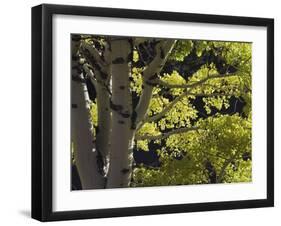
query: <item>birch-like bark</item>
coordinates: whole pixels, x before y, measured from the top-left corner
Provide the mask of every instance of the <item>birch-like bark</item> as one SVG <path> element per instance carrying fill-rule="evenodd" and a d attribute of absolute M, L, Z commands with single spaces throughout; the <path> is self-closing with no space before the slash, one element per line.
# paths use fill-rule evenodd
<path fill-rule="evenodd" d="M 154 86 L 151 82 L 155 79 L 157 79 L 158 75 L 161 71 L 167 60 L 174 46 L 176 41 L 174 40 L 169 40 L 165 41 L 162 41 L 156 45 L 156 56 L 148 66 L 146 70 L 143 73 L 143 88 L 141 96 L 138 104 L 136 107 L 135 111 L 137 116 L 136 119 L 136 127 L 138 128 L 141 122 L 145 116 L 147 112 L 151 98 L 152 98 L 152 93 Z"/>
<path fill-rule="evenodd" d="M 130 39 L 126 38 L 114 38 L 111 40 L 112 62 L 111 70 L 112 76 L 112 97 L 110 105 L 112 112 L 112 130 L 111 135 L 110 162 L 107 180 L 107 188 L 128 187 L 130 183 L 131 177 L 133 156 L 132 149 L 133 145 L 132 140 L 134 132 L 131 128 L 131 121 L 132 107 L 131 96 L 129 88 L 129 78 L 131 71 L 131 57 L 132 49 Z"/>
<path fill-rule="evenodd" d="M 105 49 L 104 57 L 105 65 L 101 68 L 101 72 L 96 70 L 98 84 L 96 89 L 97 93 L 98 122 L 97 143 L 97 149 L 101 154 L 103 158 L 103 168 L 104 174 L 106 177 L 108 172 L 110 161 L 109 163 L 110 153 L 110 138 L 112 122 L 111 112 L 110 105 L 110 97 L 111 89 L 110 85 L 111 77 L 111 62 L 110 64 L 111 59 L 110 48 L 107 42 Z M 107 76 L 102 76 L 102 71 Z"/>
<path fill-rule="evenodd" d="M 93 135 L 92 130 L 93 129 L 90 117 L 90 101 L 86 85 L 83 80 L 82 73 L 81 75 L 82 70 L 78 62 L 79 57 L 77 53 L 79 44 L 79 41 L 72 43 L 72 51 L 73 55 L 72 60 L 72 70 L 71 93 L 71 105 L 72 109 L 71 114 L 71 138 L 74 145 L 74 153 L 75 161 L 79 174 L 82 186 L 82 189 L 104 188 L 105 182 L 103 175 L 99 173 L 98 157 L 93 139 Z"/>
<path fill-rule="evenodd" d="M 107 47 L 105 51 L 106 56 L 104 61 L 97 52 L 95 48 L 85 43 L 82 47 L 82 51 L 83 55 L 89 63 L 93 69 L 91 72 L 89 68 L 84 68 L 89 71 L 87 72 L 90 77 L 92 82 L 95 87 L 96 91 L 96 97 L 98 120 L 98 126 L 96 132 L 96 147 L 97 153 L 99 157 L 99 161 L 100 167 L 98 168 L 102 171 L 100 173 L 106 176 L 108 170 L 109 164 L 109 160 L 110 142 L 109 142 L 111 130 L 111 120 L 110 97 L 110 89 L 109 85 L 110 77 L 110 55 Z"/>
<path fill-rule="evenodd" d="M 96 90 L 97 92 L 97 98 L 98 120 L 98 126 L 96 138 L 96 146 L 99 153 L 100 153 L 103 160 L 103 174 L 106 176 L 108 170 L 109 164 L 110 142 L 111 125 L 112 123 L 111 119 L 110 98 L 109 94 L 105 87 L 101 86 L 98 85 Z"/>

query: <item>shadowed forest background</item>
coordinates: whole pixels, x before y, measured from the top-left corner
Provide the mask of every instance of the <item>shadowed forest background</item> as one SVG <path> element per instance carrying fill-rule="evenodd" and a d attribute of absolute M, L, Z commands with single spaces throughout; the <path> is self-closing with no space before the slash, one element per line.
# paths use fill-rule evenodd
<path fill-rule="evenodd" d="M 72 54 L 71 114 L 72 170 L 72 190 L 107 188 L 222 183 L 250 182 L 252 169 L 251 148 L 251 43 L 197 40 L 179 40 L 152 38 L 119 37 L 72 34 L 71 38 Z"/>

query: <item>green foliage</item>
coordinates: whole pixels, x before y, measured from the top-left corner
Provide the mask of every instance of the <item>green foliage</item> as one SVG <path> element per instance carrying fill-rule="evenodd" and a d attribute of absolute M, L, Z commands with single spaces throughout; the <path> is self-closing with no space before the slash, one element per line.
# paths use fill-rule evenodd
<path fill-rule="evenodd" d="M 213 51 L 217 55 L 225 60 L 225 64 L 233 66 L 237 70 L 233 75 L 224 74 L 220 76 L 215 63 L 207 63 L 186 79 L 178 71 L 174 71 L 170 74 L 162 74 L 161 80 L 172 85 L 191 85 L 203 80 L 207 81 L 190 89 L 177 88 L 161 90 L 163 87 L 155 87 L 150 103 L 147 117 L 156 116 L 172 103 L 172 108 L 154 122 L 147 122 L 136 134 L 155 136 L 168 131 L 172 131 L 179 128 L 197 127 L 197 130 L 184 133 L 176 133 L 165 138 L 165 144 L 157 150 L 161 166 L 157 167 L 151 167 L 144 165 L 140 165 L 134 168 L 132 186 L 151 186 L 197 184 L 212 183 L 217 183 L 250 182 L 252 173 L 251 154 L 251 43 L 197 41 L 178 41 L 169 59 L 175 61 L 183 61 L 185 56 L 189 55 L 193 48 L 199 58 L 206 51 Z M 242 114 L 212 114 L 213 108 L 218 111 L 227 110 L 230 106 L 231 97 L 239 98 L 245 102 Z M 141 94 L 141 69 L 133 69 L 136 91 Z M 202 97 L 204 108 L 208 117 L 201 118 L 202 114 L 193 103 L 197 97 Z M 160 140 L 137 140 L 138 149 L 149 151 L 148 142 L 160 143 Z M 187 91 L 189 92 L 174 104 L 175 100 Z M 207 79 L 215 75 L 217 78 Z M 169 100 L 166 95 L 170 96 Z"/>
<path fill-rule="evenodd" d="M 133 62 L 137 62 L 139 59 L 139 55 L 137 51 L 135 49 L 133 52 Z"/>
<path fill-rule="evenodd" d="M 143 69 L 134 67 L 133 69 L 132 67 L 132 73 L 131 75 L 133 80 L 130 84 L 130 87 L 132 91 L 137 93 L 139 95 L 141 94 L 142 88 L 142 70 Z"/>
<path fill-rule="evenodd" d="M 95 129 L 98 125 L 98 118 L 97 109 L 97 105 L 94 101 L 93 103 L 92 101 L 90 111 L 91 120 L 93 124 L 94 127 L 92 129 L 94 138 L 96 135 L 96 129 Z"/>
<path fill-rule="evenodd" d="M 250 120 L 246 120 L 237 114 L 232 116 L 226 115 L 218 115 L 196 122 L 200 129 L 197 131 L 173 135 L 167 138 L 165 147 L 158 151 L 160 154 L 161 167 L 154 169 L 147 168 L 143 166 L 134 169 L 134 181 L 133 186 L 177 185 L 192 184 L 197 184 L 208 183 L 209 178 L 207 169 L 205 165 L 207 161 L 211 163 L 216 174 L 216 178 L 217 182 L 247 182 L 251 181 L 251 160 L 243 160 L 243 154 L 251 152 L 251 124 Z M 183 158 L 178 160 L 179 155 Z"/>
<path fill-rule="evenodd" d="M 160 130 L 164 130 L 167 128 L 175 128 L 186 127 L 191 126 L 191 122 L 192 120 L 197 118 L 197 110 L 195 110 L 187 97 L 183 97 L 181 101 L 177 102 L 169 112 L 160 120 L 159 119 L 158 126 L 162 129 Z"/>
<path fill-rule="evenodd" d="M 204 50 L 209 50 L 212 48 L 210 47 L 212 44 L 212 42 L 204 41 L 198 41 L 194 42 L 196 43 L 196 53 L 199 58 L 202 54 Z"/>
<path fill-rule="evenodd" d="M 232 66 L 237 71 L 220 73 L 217 64 L 207 61 L 188 76 L 184 75 L 180 70 L 173 70 L 168 73 L 160 73 L 159 79 L 169 85 L 186 85 L 186 88 L 171 88 L 159 85 L 154 87 L 146 116 L 142 125 L 136 133 L 136 137 L 147 136 L 158 136 L 178 129 L 195 127 L 198 129 L 182 133 L 174 133 L 161 140 L 140 139 L 135 141 L 137 151 L 149 151 L 149 143 L 158 144 L 156 152 L 159 156 L 160 166 L 156 167 L 141 164 L 134 167 L 133 172 L 132 187 L 146 186 L 177 185 L 215 183 L 250 182 L 252 178 L 251 145 L 251 107 L 251 61 L 252 47 L 251 43 L 211 41 L 178 40 L 168 59 L 168 63 L 184 63 L 185 57 L 194 55 L 201 59 L 207 51 L 216 57 L 223 60 L 222 67 Z M 130 91 L 139 98 L 143 92 L 143 73 L 145 66 L 133 67 L 130 80 Z M 230 99 L 234 97 L 246 103 L 241 114 L 236 112 L 225 114 L 219 113 L 229 109 L 231 105 Z M 94 126 L 97 126 L 97 104 L 91 103 L 91 115 Z M 133 63 L 139 62 L 141 57 L 138 51 L 134 48 L 133 55 Z M 203 105 L 199 110 L 194 102 L 202 97 Z M 102 47 L 105 41 L 104 36 L 97 40 Z M 84 40 L 91 44 L 91 38 Z M 155 117 L 155 120 L 149 121 L 150 117 Z M 205 81 L 198 85 L 194 85 L 201 81 Z"/>
<path fill-rule="evenodd" d="M 178 40 L 175 47 L 174 48 L 170 56 L 170 59 L 178 61 L 183 61 L 185 56 L 187 56 L 190 52 L 191 51 L 193 46 L 193 42 L 190 40 Z"/>

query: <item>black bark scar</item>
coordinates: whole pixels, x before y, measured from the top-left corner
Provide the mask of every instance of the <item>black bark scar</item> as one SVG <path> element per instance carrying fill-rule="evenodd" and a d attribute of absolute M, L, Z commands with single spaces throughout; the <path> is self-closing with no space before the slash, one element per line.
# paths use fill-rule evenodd
<path fill-rule="evenodd" d="M 158 78 L 158 76 L 156 72 L 155 74 L 150 77 L 149 76 L 149 80 L 153 80 Z"/>
<path fill-rule="evenodd" d="M 133 57 L 133 52 L 132 51 L 128 54 L 127 59 L 127 61 L 128 63 L 132 61 Z"/>
<path fill-rule="evenodd" d="M 164 59 L 165 56 L 163 48 L 161 46 L 160 51 L 160 58 L 163 59 Z"/>
<path fill-rule="evenodd" d="M 129 38 L 128 41 L 131 49 L 133 49 L 134 45 L 133 43 L 133 39 L 131 38 Z"/>
<path fill-rule="evenodd" d="M 122 120 L 118 120 L 118 123 L 120 124 L 124 124 L 126 123 Z"/>
<path fill-rule="evenodd" d="M 125 62 L 124 58 L 122 57 L 118 57 L 112 61 L 112 64 L 124 64 Z"/>
<path fill-rule="evenodd" d="M 137 116 L 137 112 L 135 110 L 132 112 L 131 119 L 131 129 L 136 129 L 136 124 Z"/>
<path fill-rule="evenodd" d="M 100 66 L 96 61 L 94 57 L 93 57 L 88 49 L 84 48 L 83 47 L 83 51 L 86 57 L 87 58 L 88 58 L 93 67 L 94 67 L 99 71 L 101 71 L 101 67 Z"/>
<path fill-rule="evenodd" d="M 110 105 L 111 109 L 117 112 L 124 118 L 129 118 L 130 116 L 130 115 L 129 111 L 122 112 L 123 108 L 123 107 L 122 105 L 118 105 L 114 104 L 110 99 Z"/>
<path fill-rule="evenodd" d="M 126 168 L 125 168 L 121 170 L 121 173 L 125 174 L 129 173 L 130 170 Z"/>
<path fill-rule="evenodd" d="M 103 79 L 107 79 L 107 77 L 108 75 L 102 71 L 100 71 L 101 78 Z"/>
<path fill-rule="evenodd" d="M 155 83 L 147 81 L 145 81 L 146 84 L 150 86 L 155 86 Z"/>
<path fill-rule="evenodd" d="M 125 118 L 129 118 L 130 117 L 130 113 L 127 111 L 123 113 L 121 112 L 119 112 L 121 116 Z"/>
<path fill-rule="evenodd" d="M 108 42 L 108 49 L 111 53 L 112 51 L 111 44 L 112 43 Z"/>
<path fill-rule="evenodd" d="M 112 110 L 117 111 L 122 111 L 123 107 L 124 106 L 120 105 L 114 104 L 110 99 L 110 106 Z"/>
<path fill-rule="evenodd" d="M 72 80 L 78 82 L 82 83 L 86 83 L 85 79 L 77 76 L 72 76 Z"/>
<path fill-rule="evenodd" d="M 100 133 L 99 132 L 99 127 L 98 126 L 94 129 L 96 130 L 96 134 Z"/>
<path fill-rule="evenodd" d="M 103 169 L 104 165 L 103 158 L 100 152 L 97 150 L 97 157 L 96 155 L 97 164 L 98 172 L 102 175 L 104 175 L 104 171 Z"/>

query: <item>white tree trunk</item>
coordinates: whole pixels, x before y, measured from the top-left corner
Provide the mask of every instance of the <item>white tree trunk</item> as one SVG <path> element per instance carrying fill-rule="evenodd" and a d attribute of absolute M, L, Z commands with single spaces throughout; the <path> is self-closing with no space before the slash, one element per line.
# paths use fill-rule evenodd
<path fill-rule="evenodd" d="M 75 159 L 83 189 L 104 188 L 104 178 L 100 172 L 98 161 L 99 161 L 99 157 L 96 150 L 94 143 L 94 139 L 92 131 L 93 127 L 91 121 L 89 111 L 90 110 L 88 94 L 86 86 L 83 82 L 76 81 L 72 81 L 72 113 L 71 117 L 72 127 L 72 139 L 74 143 L 74 153 Z"/>
<path fill-rule="evenodd" d="M 132 139 L 134 131 L 131 128 L 132 101 L 129 86 L 129 78 L 131 71 L 131 59 L 130 57 L 132 50 L 129 39 L 123 38 L 124 39 L 119 38 L 111 40 L 112 60 L 112 98 L 111 102 L 112 118 L 111 146 L 110 155 L 110 162 L 107 180 L 107 188 L 128 187 L 131 179 L 132 165 L 133 157 L 132 148 L 133 146 Z"/>
<path fill-rule="evenodd" d="M 105 51 L 105 59 L 102 59 L 100 55 L 94 47 L 88 44 L 81 44 L 81 52 L 91 66 L 91 70 L 86 63 L 83 67 L 95 88 L 96 93 L 97 113 L 98 122 L 98 126 L 96 130 L 96 149 L 98 157 L 98 162 L 100 173 L 105 176 L 106 176 L 108 170 L 109 162 L 109 146 L 110 142 L 109 142 L 111 130 L 111 120 L 110 97 L 110 84 L 109 86 L 111 76 L 110 71 L 110 57 L 108 44 Z"/>
<path fill-rule="evenodd" d="M 95 143 L 92 133 L 92 124 L 90 118 L 88 93 L 86 89 L 86 85 L 78 79 L 72 81 L 72 104 L 73 108 L 71 120 L 72 120 L 72 140 L 75 145 L 75 158 L 83 189 L 104 188 L 128 187 L 130 185 L 132 170 L 134 138 L 137 126 L 143 119 L 147 111 L 151 97 L 153 86 L 152 82 L 154 77 L 161 71 L 175 42 L 171 40 L 167 41 L 163 41 L 156 47 L 157 54 L 155 58 L 146 69 L 143 76 L 144 88 L 139 102 L 135 110 L 132 106 L 132 98 L 129 85 L 130 85 L 129 78 L 131 73 L 132 43 L 130 38 L 112 38 L 107 49 L 107 54 L 105 54 L 105 63 L 96 52 L 94 54 L 100 63 L 100 67 L 96 65 L 96 59 L 93 59 L 90 54 L 87 59 L 92 65 L 95 77 L 95 86 L 97 94 L 98 116 L 98 126 L 96 139 Z M 79 76 L 73 72 L 72 76 L 79 78 Z M 109 92 L 112 92 L 111 100 Z M 73 60 L 73 64 L 78 61 Z M 109 86 L 111 81 L 112 87 Z M 107 179 L 106 183 L 104 175 Z"/>
<path fill-rule="evenodd" d="M 89 106 L 90 101 L 87 90 L 86 85 L 83 81 L 77 58 L 77 50 L 79 43 L 78 41 L 72 45 L 73 60 L 72 61 L 72 70 L 71 93 L 71 103 L 72 107 L 71 116 L 71 138 L 74 145 L 74 153 L 75 161 L 79 174 L 82 186 L 83 189 L 104 188 L 105 184 L 104 178 L 99 172 L 98 167 L 98 157 L 93 140 L 92 125 L 90 118 L 90 104 Z"/>
<path fill-rule="evenodd" d="M 103 161 L 103 174 L 106 175 L 108 171 L 109 163 L 110 143 L 111 123 L 111 121 L 110 97 L 108 92 L 106 88 L 103 86 L 98 85 L 96 89 L 97 93 L 97 98 L 98 120 L 98 127 L 96 133 L 96 147 L 99 154 L 100 154 Z"/>

